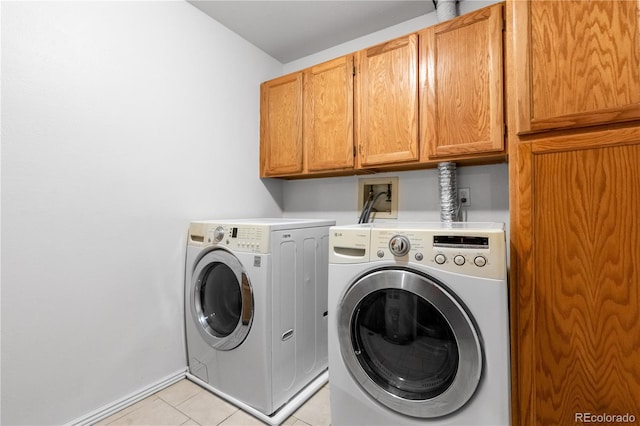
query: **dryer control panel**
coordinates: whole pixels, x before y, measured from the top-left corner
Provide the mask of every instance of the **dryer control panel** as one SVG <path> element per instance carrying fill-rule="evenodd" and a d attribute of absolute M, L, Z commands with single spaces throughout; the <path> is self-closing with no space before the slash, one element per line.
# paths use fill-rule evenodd
<path fill-rule="evenodd" d="M 222 224 L 211 222 L 195 222 L 190 224 L 188 245 L 210 246 L 212 245 L 224 247 L 234 251 L 258 253 L 269 253 L 269 238 L 270 234 L 268 226 L 257 225 L 246 225 Z"/>
<path fill-rule="evenodd" d="M 400 262 L 412 262 L 460 274 L 499 279 L 506 279 L 506 260 L 505 235 L 503 231 L 497 231 L 466 229 L 377 229 L 373 228 L 371 239 L 371 261 L 375 261 L 374 256 L 380 260 L 394 260 Z M 396 249 L 400 246 L 401 250 Z"/>

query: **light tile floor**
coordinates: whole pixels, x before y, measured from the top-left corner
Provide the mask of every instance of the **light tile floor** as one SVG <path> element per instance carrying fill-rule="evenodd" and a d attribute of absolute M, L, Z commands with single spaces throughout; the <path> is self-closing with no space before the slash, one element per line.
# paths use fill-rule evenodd
<path fill-rule="evenodd" d="M 214 426 L 247 426 L 262 425 L 262 422 L 208 391 L 188 380 L 184 379 L 95 424 L 95 426 L 111 425 L 160 426 L 187 426 L 191 425 Z M 289 418 L 285 421 L 284 425 L 297 426 L 328 426 L 331 422 L 330 417 L 329 386 L 325 385 Z"/>

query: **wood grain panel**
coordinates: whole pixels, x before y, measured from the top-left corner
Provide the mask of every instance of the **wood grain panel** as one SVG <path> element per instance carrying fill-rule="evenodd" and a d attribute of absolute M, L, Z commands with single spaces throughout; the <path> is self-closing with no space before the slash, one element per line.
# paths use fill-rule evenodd
<path fill-rule="evenodd" d="M 526 420 L 533 411 L 531 405 L 533 401 L 532 391 L 534 358 L 533 327 L 534 310 L 533 295 L 533 279 L 532 200 L 532 161 L 531 144 L 514 142 L 510 149 L 509 169 L 510 179 L 510 219 L 511 227 L 510 238 L 511 242 L 510 261 L 510 288 L 511 352 L 512 425 L 529 425 Z"/>
<path fill-rule="evenodd" d="M 502 4 L 497 4 L 437 25 L 421 33 L 420 54 L 427 59 L 423 62 L 426 78 L 421 84 L 421 133 L 423 137 L 422 159 L 500 151 L 504 150 L 503 67 Z"/>
<path fill-rule="evenodd" d="M 531 32 L 532 44 L 531 48 L 533 83 L 533 116 L 541 118 L 608 109 L 618 106 L 640 102 L 640 74 L 638 48 L 638 15 L 637 2 L 629 1 L 565 1 L 561 2 L 539 1 L 531 3 L 531 18 L 533 23 Z"/>
<path fill-rule="evenodd" d="M 354 167 L 353 91 L 353 56 L 343 57 L 312 67 L 304 72 L 304 145 L 306 149 L 306 170 L 311 171 L 324 171 Z"/>
<path fill-rule="evenodd" d="M 261 84 L 261 176 L 276 176 L 302 172 L 303 168 L 302 131 L 302 96 L 303 82 L 302 73 L 295 73 Z"/>
<path fill-rule="evenodd" d="M 587 126 L 640 119 L 640 4 L 639 0 L 611 1 L 540 1 L 514 1 L 514 38 L 518 84 L 519 132 Z"/>
<path fill-rule="evenodd" d="M 356 83 L 358 85 L 357 108 L 359 160 L 361 166 L 408 162 L 418 160 L 419 153 L 418 132 L 418 34 L 412 34 L 359 52 L 359 67 Z"/>
<path fill-rule="evenodd" d="M 534 366 L 532 424 L 549 425 L 575 425 L 575 413 L 633 414 L 640 418 L 640 254 L 638 239 L 640 230 L 640 144 L 537 154 L 533 156 L 533 198 L 534 262 L 533 301 L 535 313 L 533 319 Z"/>

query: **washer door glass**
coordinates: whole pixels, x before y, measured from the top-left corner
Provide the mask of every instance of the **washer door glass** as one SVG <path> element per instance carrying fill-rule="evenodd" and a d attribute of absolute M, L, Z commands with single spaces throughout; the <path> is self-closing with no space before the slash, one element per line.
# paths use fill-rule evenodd
<path fill-rule="evenodd" d="M 215 337 L 223 338 L 229 336 L 235 329 L 241 316 L 242 308 L 242 302 L 241 291 L 234 273 L 225 263 L 212 263 L 204 273 L 202 285 L 200 291 L 200 298 L 202 313 L 202 320 L 206 321 L 206 326 Z"/>
<path fill-rule="evenodd" d="M 341 352 L 346 365 L 363 389 L 385 406 L 404 414 L 424 418 L 439 417 L 456 411 L 471 398 L 480 380 L 482 368 L 482 354 L 480 340 L 470 317 L 463 306 L 440 284 L 432 278 L 407 270 L 379 270 L 358 280 L 345 295 L 339 314 L 339 334 Z"/>
<path fill-rule="evenodd" d="M 247 276 L 240 263 L 234 256 L 224 250 L 216 250 L 205 255 L 198 263 L 194 274 L 195 280 L 192 297 L 192 313 L 199 326 L 200 333 L 210 345 L 217 349 L 230 350 L 241 344 L 248 334 L 253 316 L 253 298 L 251 286 Z"/>

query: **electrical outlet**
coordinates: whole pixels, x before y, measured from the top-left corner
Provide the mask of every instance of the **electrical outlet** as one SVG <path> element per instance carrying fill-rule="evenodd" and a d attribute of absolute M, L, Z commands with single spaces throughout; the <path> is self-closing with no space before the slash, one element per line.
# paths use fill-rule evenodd
<path fill-rule="evenodd" d="M 470 188 L 458 188 L 458 205 L 461 207 L 466 207 L 470 206 Z"/>
<path fill-rule="evenodd" d="M 398 177 L 390 177 L 386 178 L 363 178 L 358 180 L 358 190 L 357 211 L 360 216 L 366 204 L 368 204 L 370 194 L 373 194 L 374 203 L 371 209 L 370 222 L 376 218 L 389 219 L 397 219 L 398 193 Z M 386 194 L 390 189 L 390 197 Z"/>

